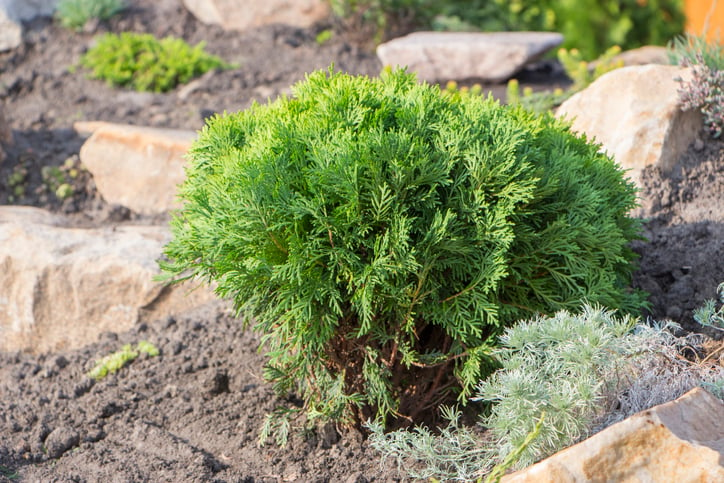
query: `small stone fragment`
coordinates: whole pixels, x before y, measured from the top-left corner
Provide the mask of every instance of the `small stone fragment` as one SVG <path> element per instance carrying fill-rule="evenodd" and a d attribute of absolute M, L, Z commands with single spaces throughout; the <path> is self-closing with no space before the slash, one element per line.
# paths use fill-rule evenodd
<path fill-rule="evenodd" d="M 80 440 L 78 432 L 71 428 L 65 427 L 59 427 L 52 431 L 47 437 L 45 441 L 45 446 L 49 458 L 54 459 L 58 458 L 71 448 L 78 445 Z"/>

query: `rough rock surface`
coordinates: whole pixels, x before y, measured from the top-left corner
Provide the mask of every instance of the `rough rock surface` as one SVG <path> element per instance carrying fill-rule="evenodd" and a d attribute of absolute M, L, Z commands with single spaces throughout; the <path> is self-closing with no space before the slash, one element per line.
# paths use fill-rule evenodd
<path fill-rule="evenodd" d="M 75 123 L 75 129 L 80 132 L 94 132 L 80 149 L 80 159 L 83 164 L 92 174 L 99 192 L 107 202 L 124 206 L 138 213 L 149 215 L 162 213 L 178 206 L 176 198 L 177 187 L 185 178 L 184 167 L 186 163 L 184 156 L 196 136 L 195 131 L 135 126 L 100 122 Z"/>
<path fill-rule="evenodd" d="M 526 469 L 503 478 L 503 483 L 548 482 L 567 483 L 593 481 L 705 482 L 717 482 L 724 481 L 724 409 L 724 403 L 701 388 L 695 388 L 678 399 L 642 412 L 608 428 L 588 439 Z"/>
<path fill-rule="evenodd" d="M 201 21 L 208 24 L 218 24 L 226 29 L 242 31 L 249 28 L 278 23 L 301 27 L 308 27 L 328 16 L 330 12 L 329 3 L 323 0 L 277 0 L 247 1 L 241 2 L 234 0 L 183 0 L 184 5 Z"/>
<path fill-rule="evenodd" d="M 171 237 L 166 227 L 118 225 L 94 229 L 66 228 L 64 218 L 36 208 L 5 206 L 0 208 L 0 285 L 3 289 L 0 299 L 0 350 L 29 350 L 39 352 L 80 346 L 95 341 L 101 332 L 126 330 L 141 320 L 151 320 L 188 309 L 214 299 L 212 293 L 205 289 L 190 291 L 188 286 L 166 287 L 153 279 L 159 272 L 156 260 L 161 256 L 163 244 Z"/>
<path fill-rule="evenodd" d="M 22 42 L 22 22 L 40 16 L 52 15 L 59 0 L 0 0 L 0 51 L 9 50 L 19 46 Z"/>
<path fill-rule="evenodd" d="M 535 60 L 548 51 L 562 43 L 563 39 L 562 34 L 546 32 L 505 32 L 483 33 L 455 32 L 417 32 L 378 45 L 377 54 L 381 62 L 392 67 L 401 66 L 417 73 L 420 79 L 430 82 L 444 82 L 450 80 L 474 79 L 489 82 L 498 82 L 508 79 L 528 63 Z"/>
<path fill-rule="evenodd" d="M 609 72 L 598 79 L 587 88 L 571 97 L 559 107 L 556 115 L 571 120 L 573 130 L 601 143 L 604 150 L 614 157 L 615 161 L 626 170 L 633 181 L 639 183 L 641 171 L 648 166 L 657 166 L 665 173 L 669 172 L 690 144 L 694 141 L 702 126 L 702 115 L 696 111 L 681 111 L 678 91 L 680 84 L 676 79 L 688 76 L 688 71 L 677 66 L 654 65 L 626 67 Z"/>

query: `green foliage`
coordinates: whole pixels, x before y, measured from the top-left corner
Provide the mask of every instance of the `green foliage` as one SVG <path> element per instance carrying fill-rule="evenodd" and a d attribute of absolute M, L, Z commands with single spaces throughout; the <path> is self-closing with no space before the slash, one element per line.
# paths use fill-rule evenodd
<path fill-rule="evenodd" d="M 517 464 L 533 442 L 539 437 L 545 420 L 546 413 L 542 411 L 533 429 L 520 444 L 519 446 L 509 453 L 501 463 L 495 466 L 485 479 L 485 483 L 498 483 L 507 471 L 512 467 Z"/>
<path fill-rule="evenodd" d="M 558 58 L 566 73 L 573 83 L 570 89 L 575 93 L 586 88 L 594 81 L 606 73 L 624 66 L 622 59 L 615 59 L 621 53 L 621 49 L 618 45 L 614 45 L 607 50 L 591 64 L 583 60 L 581 53 L 576 49 L 567 50 L 565 49 L 559 49 L 558 54 Z"/>
<path fill-rule="evenodd" d="M 694 311 L 693 318 L 700 324 L 724 330 L 724 283 L 721 283 L 717 289 L 721 305 L 717 308 L 716 301 L 711 299 L 706 301 L 703 306 Z"/>
<path fill-rule="evenodd" d="M 568 50 L 559 48 L 558 58 L 569 78 L 573 81 L 571 86 L 565 91 L 559 88 L 552 91 L 533 92 L 531 88 L 525 88 L 521 96 L 518 80 L 514 79 L 510 80 L 507 85 L 506 95 L 507 103 L 513 105 L 520 105 L 529 110 L 540 113 L 550 111 L 561 104 L 577 92 L 587 87 L 600 76 L 610 71 L 623 66 L 623 61 L 614 59 L 621 51 L 620 47 L 614 46 L 607 50 L 604 54 L 593 62 L 589 63 L 583 60 L 580 53 L 577 49 Z"/>
<path fill-rule="evenodd" d="M 264 421 L 261 427 L 259 435 L 259 445 L 264 446 L 273 436 L 276 444 L 281 447 L 286 447 L 291 427 L 291 420 L 298 412 L 298 410 L 280 407 L 265 416 Z"/>
<path fill-rule="evenodd" d="M 499 31 L 503 30 L 522 31 L 557 31 L 564 35 L 563 47 L 568 49 L 577 48 L 586 60 L 594 59 L 616 44 L 626 49 L 652 44 L 663 44 L 683 31 L 684 19 L 681 0 L 563 0 L 470 0 L 464 1 L 441 2 L 444 6 L 439 14 L 456 17 L 482 31 Z"/>
<path fill-rule="evenodd" d="M 438 30 L 478 31 L 556 31 L 564 34 L 564 48 L 578 48 L 585 59 L 594 59 L 614 45 L 618 45 L 625 49 L 654 44 L 662 45 L 683 31 L 684 19 L 681 0 L 434 0 L 330 0 L 336 14 L 346 19 L 355 18 L 357 24 L 376 25 L 377 41 L 389 35 L 391 31 L 410 30 L 415 26 L 421 29 L 434 28 Z"/>
<path fill-rule="evenodd" d="M 711 382 L 706 382 L 701 384 L 701 386 L 712 394 L 720 399 L 724 400 L 724 377 Z"/>
<path fill-rule="evenodd" d="M 713 70 L 724 70 L 724 46 L 717 40 L 711 42 L 707 40 L 706 35 L 695 35 L 687 33 L 676 37 L 667 44 L 667 51 L 670 63 L 676 65 L 688 65 L 703 64 Z"/>
<path fill-rule="evenodd" d="M 526 466 L 569 445 L 587 435 L 595 418 L 601 409 L 603 397 L 611 388 L 605 385 L 613 382 L 606 377 L 614 373 L 628 355 L 621 340 L 634 328 L 634 320 L 628 318 L 616 319 L 611 312 L 586 306 L 581 315 L 572 315 L 562 310 L 552 317 L 544 317 L 520 323 L 509 329 L 501 338 L 502 347 L 495 352 L 503 367 L 480 385 L 478 399 L 497 402 L 485 424 L 495 435 L 500 458 L 504 458 L 524 442 L 543 411 L 547 415 L 538 439 L 532 442 L 520 456 L 518 466 Z"/>
<path fill-rule="evenodd" d="M 147 355 L 151 357 L 159 356 L 160 352 L 156 346 L 150 342 L 145 340 L 141 340 L 137 345 L 136 349 L 139 353 L 143 353 Z"/>
<path fill-rule="evenodd" d="M 18 472 L 7 467 L 2 465 L 0 465 L 0 476 L 1 476 L 8 479 L 9 480 L 16 480 L 20 478 Z"/>
<path fill-rule="evenodd" d="M 381 424 L 373 422 L 368 423 L 367 427 L 370 431 L 369 441 L 371 446 L 382 454 L 383 459 L 391 458 L 396 461 L 400 472 L 418 480 L 446 480 L 473 481 L 491 473 L 496 463 L 496 455 L 492 441 L 486 440 L 477 432 L 461 424 L 460 419 L 462 415 L 459 410 L 443 406 L 441 410 L 443 418 L 448 423 L 437 431 L 433 431 L 423 426 L 418 426 L 411 430 L 403 430 L 385 433 L 385 429 Z"/>
<path fill-rule="evenodd" d="M 69 28 L 77 31 L 81 30 L 90 19 L 107 20 L 124 9 L 125 7 L 123 0 L 60 0 L 57 5 L 55 14 L 63 27 Z"/>
<path fill-rule="evenodd" d="M 506 102 L 513 107 L 519 105 L 532 112 L 539 113 L 551 112 L 557 106 L 561 104 L 573 94 L 573 91 L 559 88 L 549 91 L 543 91 L 535 92 L 529 87 L 525 87 L 521 95 L 519 83 L 517 79 L 512 79 L 508 81 L 506 89 Z"/>
<path fill-rule="evenodd" d="M 328 42 L 333 36 L 333 31 L 329 29 L 325 29 L 320 32 L 316 35 L 315 40 L 318 45 L 322 45 Z"/>
<path fill-rule="evenodd" d="M 99 381 L 108 375 L 116 372 L 135 359 L 142 353 L 144 353 L 152 357 L 159 355 L 158 349 L 151 343 L 147 341 L 140 341 L 134 349 L 131 344 L 124 345 L 120 350 L 106 356 L 96 361 L 94 368 L 88 373 L 89 377 Z"/>
<path fill-rule="evenodd" d="M 493 441 L 487 439 L 477 431 L 460 424 L 461 411 L 443 406 L 440 411 L 447 425 L 434 432 L 423 426 L 419 426 L 409 431 L 401 430 L 385 434 L 384 429 L 379 423 L 370 422 L 366 426 L 371 432 L 369 440 L 372 447 L 382 453 L 383 459 L 392 458 L 397 461 L 399 471 L 415 479 L 434 482 L 454 480 L 459 481 L 497 482 L 510 467 L 514 465 L 525 450 L 538 436 L 542 427 L 544 415 L 537 421 L 533 430 L 516 450 L 507 455 L 505 459 L 496 464 L 497 453 Z"/>
<path fill-rule="evenodd" d="M 25 196 L 29 173 L 27 168 L 24 163 L 19 163 L 13 167 L 12 171 L 7 178 L 7 185 L 9 189 L 8 199 L 9 203 Z"/>
<path fill-rule="evenodd" d="M 441 94 L 439 88 L 417 83 L 415 77 L 402 71 L 385 71 L 379 79 L 319 71 L 293 87 L 293 97 L 210 119 L 189 152 L 190 165 L 179 195 L 186 203 L 172 221 L 173 240 L 166 246 L 162 268 L 178 280 L 195 276 L 217 283 L 217 294 L 231 299 L 263 335 L 263 341 L 269 360 L 264 376 L 281 392 L 300 391 L 308 414 L 349 423 L 373 418 L 414 417 L 446 400 L 454 390 L 464 402 L 482 376 L 491 370 L 490 351 L 502 329 L 520 318 L 577 306 L 582 299 L 637 311 L 644 297 L 628 288 L 634 255 L 628 245 L 639 234 L 639 222 L 627 215 L 636 204 L 635 189 L 612 160 L 551 115 L 540 116 L 478 96 Z"/>
<path fill-rule="evenodd" d="M 344 21 L 345 31 L 355 33 L 360 37 L 367 37 L 372 39 L 374 43 L 379 43 L 392 36 L 411 30 L 414 26 L 425 25 L 432 21 L 430 16 L 435 10 L 434 5 L 440 2 L 440 0 L 328 0 L 334 14 Z"/>
<path fill-rule="evenodd" d="M 92 77 L 105 80 L 112 86 L 130 87 L 139 91 L 166 92 L 212 69 L 232 67 L 217 57 L 205 53 L 203 42 L 191 48 L 183 39 L 169 37 L 159 40 L 152 35 L 125 32 L 118 35 L 108 33 L 100 37 L 95 45 L 82 58 L 81 65 L 92 70 Z"/>
<path fill-rule="evenodd" d="M 75 195 L 80 185 L 84 181 L 79 177 L 88 175 L 87 170 L 81 165 L 77 156 L 66 159 L 62 166 L 42 166 L 41 171 L 42 185 L 40 189 L 41 193 L 46 192 L 53 193 L 57 199 L 62 201 Z"/>

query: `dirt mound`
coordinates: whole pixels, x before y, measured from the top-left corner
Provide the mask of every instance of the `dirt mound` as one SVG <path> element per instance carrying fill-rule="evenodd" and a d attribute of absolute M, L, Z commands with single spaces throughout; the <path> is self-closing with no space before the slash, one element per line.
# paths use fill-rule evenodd
<path fill-rule="evenodd" d="M 110 481 L 396 481 L 396 469 L 379 465 L 379 456 L 355 433 L 342 433 L 331 426 L 293 436 L 287 449 L 257 445 L 257 435 L 265 414 L 279 407 L 293 410 L 301 402 L 276 397 L 262 380 L 263 359 L 256 351 L 260 339 L 230 315 L 221 303 L 182 317 L 139 326 L 126 334 L 105 334 L 98 343 L 79 350 L 37 356 L 0 353 L 0 481 Z M 335 35 L 321 46 L 314 38 L 328 24 L 305 30 L 276 25 L 239 34 L 200 24 L 184 10 L 179 0 L 135 0 L 123 15 L 100 27 L 100 31 L 132 30 L 183 37 L 191 43 L 206 41 L 206 50 L 240 66 L 236 69 L 212 72 L 197 81 L 164 95 L 117 90 L 69 70 L 92 43 L 94 34 L 65 31 L 46 18 L 28 24 L 26 45 L 0 56 L 0 99 L 16 139 L 0 169 L 0 201 L 42 206 L 68 214 L 82 224 L 158 222 L 106 204 L 95 192 L 90 179 L 75 186 L 75 195 L 59 202 L 42 180 L 43 166 L 58 166 L 77 154 L 83 141 L 71 128 L 75 120 L 99 120 L 149 126 L 200 129 L 206 117 L 216 112 L 235 111 L 285 92 L 308 72 L 335 64 L 336 68 L 357 74 L 377 75 L 381 67 L 374 54 Z M 723 216 L 724 144 L 702 136 L 702 142 L 692 146 L 669 177 L 652 168 L 643 173 L 642 210 L 647 240 L 634 245 L 641 258 L 634 285 L 651 293 L 651 315 L 656 319 L 671 318 L 689 329 L 697 329 L 690 313 L 706 299 L 714 297 L 717 284 L 724 280 L 724 221 Z M 143 339 L 156 344 L 162 353 L 156 357 L 142 356 L 117 374 L 96 383 L 86 375 L 96 359 Z M 11 186 L 8 181 L 13 173 L 25 173 L 21 184 Z"/>

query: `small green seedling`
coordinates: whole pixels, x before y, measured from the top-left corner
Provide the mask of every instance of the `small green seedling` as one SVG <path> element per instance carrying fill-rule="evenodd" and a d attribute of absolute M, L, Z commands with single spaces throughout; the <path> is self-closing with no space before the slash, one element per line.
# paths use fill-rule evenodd
<path fill-rule="evenodd" d="M 333 33 L 331 29 L 326 29 L 317 34 L 317 35 L 315 39 L 316 43 L 321 46 L 322 45 L 328 42 L 333 37 Z"/>
<path fill-rule="evenodd" d="M 1 476 L 10 480 L 15 480 L 19 479 L 19 474 L 15 471 L 5 466 L 1 465 L 0 466 L 0 476 Z"/>
<path fill-rule="evenodd" d="M 144 353 L 152 357 L 159 355 L 159 350 L 151 343 L 147 341 L 140 341 L 134 349 L 131 344 L 126 344 L 118 351 L 108 355 L 97 361 L 94 368 L 87 374 L 98 382 L 108 375 L 116 372 L 135 359 L 142 353 Z"/>

